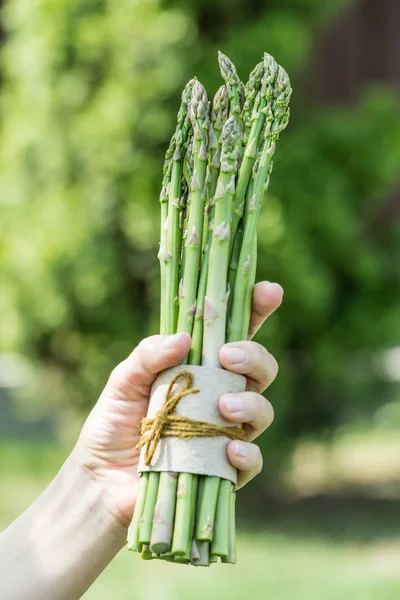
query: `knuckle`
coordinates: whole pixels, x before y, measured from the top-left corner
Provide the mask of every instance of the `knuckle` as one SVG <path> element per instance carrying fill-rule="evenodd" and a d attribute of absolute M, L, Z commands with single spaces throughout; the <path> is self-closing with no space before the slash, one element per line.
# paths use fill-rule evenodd
<path fill-rule="evenodd" d="M 267 351 L 265 347 L 259 343 L 257 342 L 251 342 L 254 344 L 256 351 L 256 356 L 258 360 L 258 361 L 262 362 L 266 359 L 265 358 Z"/>
<path fill-rule="evenodd" d="M 258 394 L 257 414 L 258 418 L 258 425 L 257 430 L 263 431 L 269 427 L 272 423 L 274 419 L 274 411 L 272 406 L 269 401 L 265 399 L 265 397 L 260 394 Z"/>
<path fill-rule="evenodd" d="M 271 365 L 271 370 L 273 378 L 274 380 L 278 374 L 279 368 L 279 367 L 278 363 L 276 359 L 272 354 L 268 353 L 269 354 L 269 358 Z"/>
<path fill-rule="evenodd" d="M 274 408 L 273 407 L 271 403 L 263 397 L 267 418 L 267 427 L 268 427 L 273 423 L 275 416 Z"/>
<path fill-rule="evenodd" d="M 156 335 L 155 335 L 147 337 L 141 340 L 136 349 L 137 350 L 142 353 L 143 352 L 148 352 L 154 349 L 159 341 L 160 336 Z"/>
<path fill-rule="evenodd" d="M 267 417 L 265 409 L 265 399 L 259 394 L 255 392 L 251 392 L 252 396 L 252 404 L 251 415 L 252 425 L 253 429 L 257 432 L 262 431 L 265 427 Z"/>
<path fill-rule="evenodd" d="M 125 374 L 125 361 L 123 361 L 117 365 L 111 372 L 109 378 L 109 382 L 115 384 L 121 381 L 121 380 Z"/>
<path fill-rule="evenodd" d="M 258 369 L 261 365 L 265 364 L 267 351 L 262 345 L 257 342 L 251 341 L 247 341 L 247 353 L 248 361 L 253 368 Z"/>
<path fill-rule="evenodd" d="M 255 472 L 257 475 L 261 473 L 263 468 L 263 458 L 261 452 L 261 451 L 258 446 L 254 446 L 257 448 L 256 455 L 257 453 L 256 459 Z"/>

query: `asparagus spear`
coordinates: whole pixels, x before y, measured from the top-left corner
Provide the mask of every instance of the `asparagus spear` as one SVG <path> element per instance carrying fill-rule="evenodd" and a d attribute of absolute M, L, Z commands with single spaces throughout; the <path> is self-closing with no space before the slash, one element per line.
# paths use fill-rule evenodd
<path fill-rule="evenodd" d="M 184 555 L 190 552 L 192 540 L 191 535 L 193 529 L 192 522 L 194 523 L 192 516 L 195 506 L 193 499 L 193 494 L 197 493 L 197 487 L 194 481 L 197 477 L 189 473 L 180 473 L 178 479 L 177 499 L 172 548 L 172 555 Z"/>
<path fill-rule="evenodd" d="M 197 522 L 195 535 L 196 541 L 207 542 L 211 542 L 213 538 L 214 526 L 214 521 L 219 489 L 220 483 L 220 477 L 207 477 L 205 486 L 207 491 L 199 507 L 199 512 L 197 516 Z"/>
<path fill-rule="evenodd" d="M 150 547 L 153 552 L 159 554 L 168 552 L 171 548 L 171 544 L 173 529 L 175 511 L 177 482 L 177 474 L 172 472 L 167 472 L 160 475 L 159 487 L 157 495 L 157 501 L 154 510 Z"/>
<path fill-rule="evenodd" d="M 134 551 L 141 552 L 141 546 L 139 543 L 139 529 L 145 503 L 148 483 L 149 474 L 148 472 L 144 472 L 141 477 L 141 481 L 139 485 L 139 489 L 138 496 L 136 502 L 134 514 L 131 524 L 129 528 L 128 537 L 128 549 Z"/>
<path fill-rule="evenodd" d="M 221 137 L 221 167 L 215 195 L 215 212 L 213 233 L 210 254 L 210 261 L 207 282 L 207 291 L 205 300 L 204 321 L 203 366 L 220 367 L 219 350 L 225 342 L 226 315 L 227 309 L 227 277 L 229 257 L 229 244 L 231 225 L 231 214 L 232 201 L 235 190 L 235 177 L 237 168 L 238 145 L 240 140 L 238 128 L 233 117 L 230 117 L 224 126 Z"/>
<path fill-rule="evenodd" d="M 166 253 L 166 234 L 168 226 L 167 220 L 168 214 L 168 198 L 170 186 L 172 167 L 172 159 L 175 149 L 175 134 L 172 138 L 165 156 L 165 161 L 163 171 L 163 181 L 160 196 L 161 211 L 160 236 L 160 247 L 158 257 L 160 264 L 161 295 L 160 302 L 161 306 L 164 306 L 165 302 L 166 284 L 166 268 L 165 266 L 168 259 Z M 164 311 L 160 311 L 160 333 L 165 334 L 165 315 Z"/>
<path fill-rule="evenodd" d="M 209 122 L 208 111 L 208 98 L 204 88 L 197 80 L 193 87 L 190 115 L 194 132 L 193 158 L 194 168 L 190 189 L 190 202 L 188 216 L 188 230 L 185 245 L 185 260 L 183 276 L 179 291 L 179 309 L 178 328 L 179 332 L 185 331 L 191 334 L 196 305 L 196 297 L 200 264 L 204 206 L 205 202 L 205 179 L 208 156 L 207 148 L 208 144 L 208 126 Z"/>
<path fill-rule="evenodd" d="M 203 233 L 203 240 L 202 247 L 204 251 L 208 239 L 209 219 L 213 217 L 211 214 L 213 202 L 220 166 L 220 146 L 219 142 L 223 126 L 228 117 L 229 111 L 229 102 L 227 89 L 225 85 L 219 88 L 214 98 L 212 105 L 210 126 L 209 133 L 209 158 L 207 170 L 207 202 L 205 207 Z"/>
<path fill-rule="evenodd" d="M 228 93 L 230 102 L 230 116 L 233 116 L 240 131 L 242 127 L 241 112 L 242 105 L 241 103 L 243 91 L 243 84 L 237 74 L 236 68 L 230 59 L 226 55 L 219 51 L 218 53 L 218 57 L 221 74 L 226 83 Z"/>
<path fill-rule="evenodd" d="M 196 79 L 191 79 L 183 90 L 181 104 L 177 118 L 177 125 L 170 148 L 167 152 L 165 171 L 169 178 L 168 187 L 168 198 L 167 219 L 164 223 L 164 230 L 161 234 L 161 241 L 163 249 L 160 261 L 162 266 L 161 270 L 163 291 L 161 298 L 161 316 L 160 321 L 162 325 L 161 334 L 172 334 L 176 332 L 179 267 L 181 256 L 182 227 L 180 227 L 182 208 L 182 186 L 183 166 L 191 129 L 190 112 L 192 94 Z M 175 505 L 175 491 L 172 486 L 171 473 L 152 473 L 150 477 L 153 483 L 157 478 L 156 496 L 149 501 L 147 495 L 145 501 L 145 512 L 151 503 L 153 508 L 151 515 L 146 511 L 147 525 L 146 536 L 151 535 L 146 543 L 150 544 L 155 506 L 157 502 L 156 525 L 156 533 L 153 541 L 155 549 L 160 544 L 165 547 L 170 547 L 173 530 L 168 528 L 168 524 L 173 518 L 172 511 Z M 153 490 L 149 482 L 147 494 Z M 144 530 L 142 525 L 140 532 L 139 541 Z M 172 166 L 167 163 L 172 160 Z M 151 516 L 151 523 L 147 523 Z"/>
<path fill-rule="evenodd" d="M 245 100 L 242 111 L 242 117 L 244 128 L 244 137 L 246 143 L 250 132 L 252 123 L 252 118 L 254 103 L 261 86 L 265 68 L 264 60 L 257 64 L 250 74 L 249 79 L 245 86 Z"/>
<path fill-rule="evenodd" d="M 271 100 L 274 88 L 274 83 L 278 70 L 278 66 L 274 58 L 270 54 L 265 54 L 263 62 L 264 69 L 261 81 L 256 80 L 255 77 L 261 73 L 258 68 L 252 80 L 249 80 L 246 92 L 250 102 L 255 89 L 259 84 L 261 88 L 257 95 L 253 104 L 252 122 L 245 149 L 242 163 L 240 167 L 234 201 L 232 223 L 231 252 L 239 222 L 243 215 L 246 191 L 250 181 L 252 170 L 256 157 L 260 136 L 263 129 Z"/>
<path fill-rule="evenodd" d="M 190 518 L 190 522 L 188 531 L 187 550 L 183 557 L 188 562 L 190 562 L 192 557 L 193 553 L 196 553 L 197 548 L 196 543 L 194 537 L 194 531 L 196 519 L 197 495 L 198 489 L 199 475 L 193 475 L 192 478 L 191 510 Z"/>
<path fill-rule="evenodd" d="M 143 511 L 140 521 L 139 530 L 139 536 L 138 543 L 145 546 L 150 544 L 154 509 L 156 503 L 159 480 L 159 474 L 155 472 L 150 472 L 149 475 Z"/>
<path fill-rule="evenodd" d="M 211 553 L 217 556 L 227 557 L 229 553 L 230 536 L 231 526 L 231 503 L 232 483 L 226 479 L 222 479 L 221 481 L 216 512 L 216 523 L 215 530 L 211 546 Z"/>
<path fill-rule="evenodd" d="M 182 101 L 178 116 L 178 122 L 174 137 L 174 152 L 172 158 L 171 180 L 169 185 L 168 202 L 168 224 L 166 234 L 164 255 L 162 259 L 165 264 L 165 291 L 164 304 L 160 307 L 163 313 L 162 320 L 164 327 L 164 333 L 171 334 L 176 331 L 177 306 L 179 267 L 181 240 L 179 225 L 182 184 L 182 177 L 184 157 L 184 153 L 191 125 L 189 115 L 189 111 L 192 91 L 196 82 L 192 79 L 186 86 L 182 94 Z"/>
<path fill-rule="evenodd" d="M 202 365 L 210 367 L 220 367 L 219 354 L 220 348 L 225 342 L 228 294 L 227 283 L 229 256 L 229 244 L 232 200 L 235 189 L 235 177 L 237 170 L 238 147 L 240 142 L 240 132 L 233 117 L 230 117 L 223 127 L 221 138 L 221 167 L 214 199 L 215 203 L 215 211 L 213 232 L 210 253 L 204 316 L 203 356 Z M 213 539 L 214 521 L 218 488 L 218 478 L 206 477 L 204 483 L 204 488 L 202 501 L 199 512 L 201 519 L 196 530 L 196 538 L 204 541 Z"/>
<path fill-rule="evenodd" d="M 231 491 L 231 495 L 230 512 L 231 510 L 230 519 L 230 523 L 229 546 L 228 553 L 226 557 L 222 557 L 221 560 L 224 563 L 236 564 L 236 523 L 235 512 L 236 496 L 236 492 L 233 485 Z"/>
<path fill-rule="evenodd" d="M 203 237 L 203 253 L 199 283 L 196 304 L 196 310 L 192 336 L 192 341 L 189 359 L 189 363 L 193 365 L 200 365 L 202 354 L 203 327 L 204 302 L 206 290 L 210 249 L 212 238 L 212 230 L 214 215 L 214 198 L 220 167 L 220 139 L 223 126 L 228 117 L 229 105 L 226 86 L 221 86 L 214 97 L 211 118 L 209 138 L 209 159 L 207 175 L 207 202 L 204 214 Z"/>
<path fill-rule="evenodd" d="M 193 558 L 191 563 L 195 566 L 202 566 L 206 567 L 210 566 L 210 546 L 209 542 L 197 542 L 197 546 L 199 558 Z"/>
<path fill-rule="evenodd" d="M 235 293 L 232 305 L 231 330 L 230 335 L 232 341 L 241 339 L 242 333 L 242 322 L 246 299 L 246 291 L 251 268 L 253 243 L 256 235 L 258 219 L 264 194 L 269 184 L 269 178 L 272 167 L 272 159 L 279 134 L 287 125 L 289 117 L 289 103 L 291 92 L 289 77 L 282 67 L 279 67 L 274 93 L 272 108 L 267 117 L 266 135 L 259 161 L 257 161 L 254 176 L 254 192 L 246 208 L 244 231 L 235 284 Z"/>

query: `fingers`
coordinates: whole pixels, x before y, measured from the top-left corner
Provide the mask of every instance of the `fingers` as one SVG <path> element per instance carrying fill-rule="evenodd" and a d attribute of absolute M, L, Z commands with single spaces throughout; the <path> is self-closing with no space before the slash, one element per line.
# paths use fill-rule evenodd
<path fill-rule="evenodd" d="M 157 335 L 146 338 L 142 340 L 129 357 L 118 365 L 113 371 L 108 382 L 107 386 L 112 386 L 114 392 L 118 392 L 121 398 L 131 398 L 134 391 L 135 397 L 141 396 L 148 397 L 149 393 L 149 389 L 159 372 L 167 368 L 180 364 L 189 352 L 191 340 L 190 335 L 186 333 L 181 333 L 168 336 Z"/>
<path fill-rule="evenodd" d="M 231 442 L 227 446 L 227 455 L 229 460 L 234 467 L 238 469 L 238 478 L 237 487 L 239 488 L 244 486 L 249 481 L 261 472 L 263 464 L 261 452 L 258 446 L 252 443 L 237 441 L 236 440 Z"/>
<path fill-rule="evenodd" d="M 257 445 L 248 443 L 253 440 L 272 424 L 274 416 L 273 406 L 259 394 L 252 392 L 245 392 L 240 394 L 228 394 L 224 395 L 220 398 L 219 407 L 222 414 L 227 420 L 236 423 L 242 423 L 246 431 L 248 442 L 234 441 L 230 442 L 227 446 L 227 455 L 229 460 L 234 467 L 238 469 L 238 488 L 243 486 L 261 471 L 263 462 L 260 450 Z"/>
<path fill-rule="evenodd" d="M 272 424 L 274 417 L 274 412 L 271 403 L 261 395 L 254 392 L 246 392 L 235 394 L 226 394 L 221 397 L 219 401 L 219 408 L 221 413 L 224 418 L 231 422 L 243 424 L 248 440 L 251 441 L 257 437 Z"/>
<path fill-rule="evenodd" d="M 220 355 L 221 365 L 228 370 L 237 373 L 247 376 L 247 390 L 259 393 L 263 392 L 272 382 L 275 378 L 278 372 L 278 365 L 276 359 L 262 346 L 256 342 L 246 341 L 234 342 L 225 345 L 221 348 Z"/>
<path fill-rule="evenodd" d="M 282 302 L 283 296 L 283 288 L 277 283 L 272 283 L 266 281 L 255 284 L 253 295 L 252 310 L 249 329 L 249 339 L 251 339 L 260 328 L 266 319 L 279 307 Z"/>

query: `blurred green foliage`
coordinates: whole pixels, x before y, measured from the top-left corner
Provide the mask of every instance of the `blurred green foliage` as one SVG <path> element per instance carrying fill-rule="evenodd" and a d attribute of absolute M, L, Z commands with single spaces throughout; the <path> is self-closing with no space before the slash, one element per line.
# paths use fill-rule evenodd
<path fill-rule="evenodd" d="M 112 368 L 145 335 L 156 332 L 158 321 L 158 199 L 164 151 L 173 129 L 181 89 L 188 78 L 196 73 L 212 95 L 220 83 L 216 58 L 218 47 L 232 57 L 243 79 L 266 49 L 289 70 L 293 83 L 292 122 L 280 141 L 269 195 L 260 224 L 259 278 L 279 281 L 285 288 L 285 304 L 259 337 L 280 360 L 281 374 L 268 397 L 276 401 L 276 423 L 263 443 L 271 450 L 286 450 L 292 440 L 309 432 L 326 432 L 332 426 L 381 404 L 391 388 L 375 365 L 379 352 L 400 342 L 399 229 L 384 207 L 398 176 L 400 164 L 400 126 L 397 97 L 389 90 L 366 91 L 357 105 L 347 108 L 320 108 L 301 76 L 312 55 L 315 33 L 346 2 L 337 0 L 271 0 L 267 2 L 232 0 L 173 1 L 149 0 L 34 0 L 6 0 L 2 17 L 7 39 L 2 51 L 0 183 L 2 191 L 0 229 L 2 352 L 20 352 L 30 357 L 36 374 L 24 393 L 26 400 L 47 403 L 60 411 L 91 406 Z"/>

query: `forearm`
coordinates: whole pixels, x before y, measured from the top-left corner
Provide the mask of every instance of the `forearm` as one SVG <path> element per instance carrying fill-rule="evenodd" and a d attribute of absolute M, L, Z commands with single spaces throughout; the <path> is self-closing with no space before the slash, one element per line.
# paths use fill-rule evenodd
<path fill-rule="evenodd" d="M 98 483 L 92 480 L 76 463 L 72 454 L 56 477 L 42 495 L 6 530 L 0 536 L 0 597 L 4 600 L 72 600 L 79 599 L 125 543 L 125 530 L 106 509 L 102 502 Z"/>

